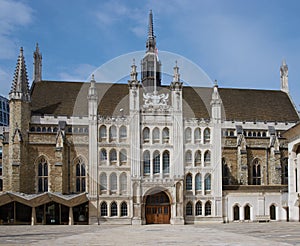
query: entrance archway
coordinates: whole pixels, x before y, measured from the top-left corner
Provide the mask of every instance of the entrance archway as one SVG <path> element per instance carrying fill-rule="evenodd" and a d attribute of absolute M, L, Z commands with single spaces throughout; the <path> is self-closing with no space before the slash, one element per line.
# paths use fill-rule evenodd
<path fill-rule="evenodd" d="M 147 224 L 169 224 L 170 222 L 170 217 L 171 213 L 170 208 L 170 201 L 168 196 L 164 191 L 160 191 L 160 192 L 153 194 L 147 196 L 146 199 L 145 213 L 146 221 Z"/>
<path fill-rule="evenodd" d="M 239 211 L 240 207 L 237 205 L 236 205 L 233 207 L 234 221 L 239 221 L 240 219 Z"/>

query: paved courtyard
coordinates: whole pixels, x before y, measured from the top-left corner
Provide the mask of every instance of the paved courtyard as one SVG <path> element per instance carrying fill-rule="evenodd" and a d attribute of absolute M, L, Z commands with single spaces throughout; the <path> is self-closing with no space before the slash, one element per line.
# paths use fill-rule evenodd
<path fill-rule="evenodd" d="M 94 225 L 90 226 L 0 226 L 0 244 L 5 245 L 229 245 L 254 245 L 258 246 L 271 245 L 300 245 L 300 223 L 279 223 L 274 222 L 270 223 L 246 223 L 212 224 L 190 225 L 181 226 L 163 225 L 129 226 L 98 226 Z"/>

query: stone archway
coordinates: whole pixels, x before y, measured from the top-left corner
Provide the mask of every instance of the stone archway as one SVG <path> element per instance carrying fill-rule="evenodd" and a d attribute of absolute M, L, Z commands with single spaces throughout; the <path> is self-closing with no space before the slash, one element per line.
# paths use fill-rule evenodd
<path fill-rule="evenodd" d="M 171 202 L 168 194 L 164 191 L 159 189 L 160 190 L 156 190 L 149 193 L 144 196 L 145 208 L 145 214 L 146 224 L 168 224 L 170 223 L 171 213 Z"/>

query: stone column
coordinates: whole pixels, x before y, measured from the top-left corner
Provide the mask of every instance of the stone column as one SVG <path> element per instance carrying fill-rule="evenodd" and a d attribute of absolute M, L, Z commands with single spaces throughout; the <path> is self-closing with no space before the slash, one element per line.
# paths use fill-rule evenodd
<path fill-rule="evenodd" d="M 68 225 L 74 225 L 73 211 L 73 207 L 69 207 L 69 218 Z"/>
<path fill-rule="evenodd" d="M 32 226 L 36 224 L 36 211 L 35 207 L 32 207 L 31 223 Z"/>

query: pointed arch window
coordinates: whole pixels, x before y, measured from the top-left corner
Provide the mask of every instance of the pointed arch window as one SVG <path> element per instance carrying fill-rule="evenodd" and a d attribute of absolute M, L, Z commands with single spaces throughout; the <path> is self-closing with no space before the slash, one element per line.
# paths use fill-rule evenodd
<path fill-rule="evenodd" d="M 121 165 L 125 165 L 127 162 L 127 151 L 124 149 L 123 148 L 120 152 L 120 163 Z"/>
<path fill-rule="evenodd" d="M 168 143 L 169 141 L 169 129 L 166 127 L 165 127 L 162 132 L 163 142 L 164 143 Z"/>
<path fill-rule="evenodd" d="M 205 216 L 207 216 L 211 215 L 211 202 L 209 201 L 208 200 L 205 204 Z"/>
<path fill-rule="evenodd" d="M 101 203 L 101 216 L 107 216 L 108 214 L 107 208 L 107 204 L 105 201 Z"/>
<path fill-rule="evenodd" d="M 190 143 L 192 139 L 191 133 L 192 135 L 191 128 L 189 127 L 185 129 L 185 141 L 186 143 Z"/>
<path fill-rule="evenodd" d="M 196 144 L 201 142 L 201 132 L 200 128 L 197 127 L 194 132 L 194 143 Z"/>
<path fill-rule="evenodd" d="M 150 153 L 149 151 L 145 151 L 143 154 L 143 167 L 144 175 L 149 175 L 150 173 Z"/>
<path fill-rule="evenodd" d="M 116 141 L 117 139 L 117 130 L 116 125 L 115 127 L 114 125 L 110 127 L 109 132 L 110 141 Z"/>
<path fill-rule="evenodd" d="M 110 208 L 110 213 L 111 211 L 110 215 L 113 216 L 117 216 L 118 215 L 118 211 L 116 202 L 112 202 Z"/>
<path fill-rule="evenodd" d="M 202 190 L 202 184 L 201 175 L 199 172 L 195 177 L 195 190 L 198 191 Z"/>
<path fill-rule="evenodd" d="M 207 127 L 204 131 L 204 144 L 206 144 L 210 143 L 210 129 L 208 128 Z"/>
<path fill-rule="evenodd" d="M 186 215 L 189 216 L 193 215 L 193 207 L 191 202 L 188 202 L 186 206 Z"/>
<path fill-rule="evenodd" d="M 195 210 L 196 216 L 202 215 L 202 202 L 200 201 L 199 200 L 196 204 Z"/>
<path fill-rule="evenodd" d="M 156 128 L 158 127 L 154 128 L 152 135 L 153 141 L 153 143 L 159 143 L 160 141 L 160 133 L 158 128 Z"/>
<path fill-rule="evenodd" d="M 186 179 L 186 189 L 187 191 L 191 191 L 192 189 L 192 175 L 191 174 L 187 174 Z"/>
<path fill-rule="evenodd" d="M 122 202 L 121 205 L 121 217 L 129 216 L 128 215 L 127 204 L 126 202 Z"/>
<path fill-rule="evenodd" d="M 120 134 L 119 132 L 120 138 L 120 142 L 125 141 L 127 138 L 127 130 L 126 126 L 121 126 L 120 129 Z"/>
<path fill-rule="evenodd" d="M 117 177 L 115 173 L 112 173 L 110 176 L 110 190 L 113 192 L 117 191 Z"/>
<path fill-rule="evenodd" d="M 170 169 L 169 171 L 170 167 L 170 160 L 169 151 L 164 151 L 163 154 L 163 173 L 165 174 L 169 173 Z"/>
<path fill-rule="evenodd" d="M 102 125 L 100 128 L 100 141 L 105 141 L 107 137 L 107 129 L 105 125 Z"/>
<path fill-rule="evenodd" d="M 100 154 L 100 164 L 106 164 L 107 160 L 107 153 L 106 149 L 101 149 Z"/>
<path fill-rule="evenodd" d="M 281 165 L 282 177 L 282 184 L 286 185 L 287 183 L 288 185 L 288 158 L 283 158 L 282 161 Z"/>
<path fill-rule="evenodd" d="M 48 190 L 48 164 L 45 158 L 43 157 L 39 159 L 38 166 L 38 192 L 47 192 Z"/>
<path fill-rule="evenodd" d="M 150 139 L 150 131 L 148 127 L 145 127 L 143 130 L 143 142 L 145 143 L 149 143 Z"/>
<path fill-rule="evenodd" d="M 109 154 L 109 160 L 111 165 L 114 164 L 116 164 L 117 160 L 117 153 L 115 149 L 112 149 Z"/>
<path fill-rule="evenodd" d="M 204 155 L 204 166 L 209 166 L 211 163 L 211 152 L 208 150 L 207 150 Z"/>
<path fill-rule="evenodd" d="M 107 189 L 107 177 L 106 173 L 101 173 L 100 176 L 100 191 L 106 191 Z"/>
<path fill-rule="evenodd" d="M 204 185 L 205 187 L 204 186 L 205 191 L 210 191 L 211 189 L 211 174 L 206 174 L 204 181 Z"/>
<path fill-rule="evenodd" d="M 252 168 L 252 184 L 255 185 L 261 185 L 261 167 L 260 163 L 258 159 L 256 159 L 253 161 Z"/>
<path fill-rule="evenodd" d="M 200 166 L 201 164 L 201 151 L 199 150 L 198 149 L 195 153 L 194 162 L 194 166 Z"/>
<path fill-rule="evenodd" d="M 120 176 L 120 193 L 122 194 L 126 194 L 127 190 L 127 177 L 126 173 L 122 173 Z"/>
<path fill-rule="evenodd" d="M 85 192 L 86 188 L 86 169 L 85 164 L 82 158 L 80 157 L 79 157 L 75 160 L 76 170 L 76 192 Z"/>
<path fill-rule="evenodd" d="M 222 158 L 222 177 L 223 185 L 229 185 L 230 171 L 225 159 L 226 158 Z"/>
<path fill-rule="evenodd" d="M 185 157 L 185 161 L 186 165 L 191 165 L 192 163 L 192 153 L 189 149 L 187 152 L 186 150 Z"/>
<path fill-rule="evenodd" d="M 153 155 L 153 173 L 155 174 L 160 173 L 160 155 L 159 151 L 155 151 Z"/>

